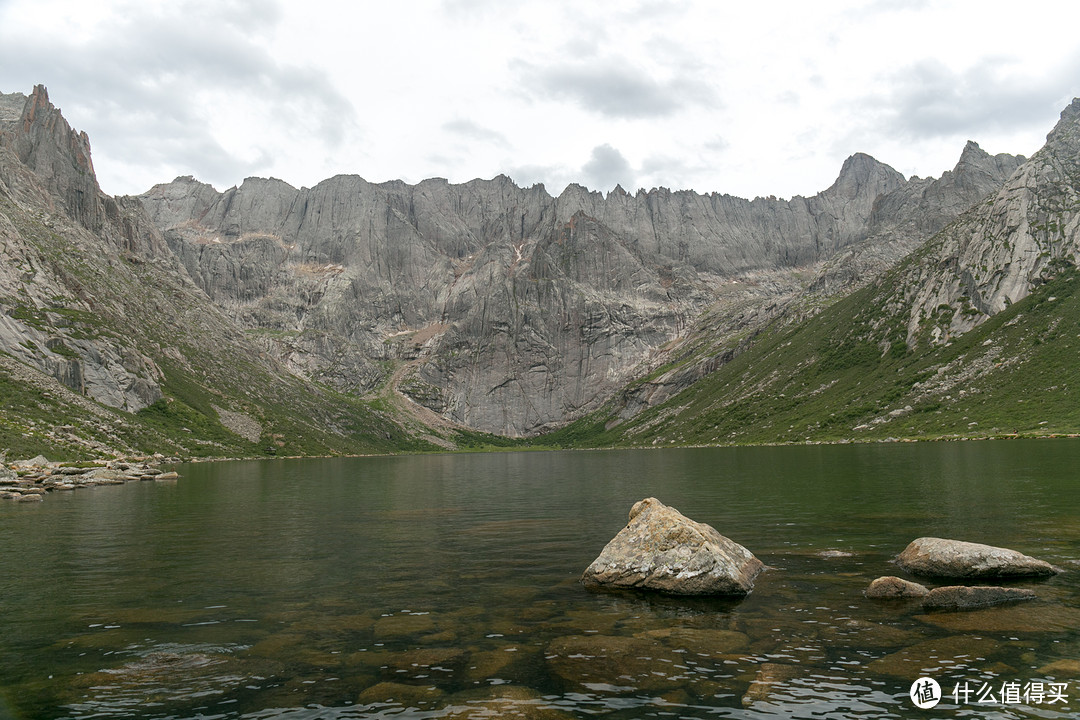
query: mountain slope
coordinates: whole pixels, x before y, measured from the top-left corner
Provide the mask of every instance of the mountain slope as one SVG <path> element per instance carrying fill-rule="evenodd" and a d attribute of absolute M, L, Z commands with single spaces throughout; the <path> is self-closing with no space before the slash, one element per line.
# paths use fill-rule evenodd
<path fill-rule="evenodd" d="M 781 278 L 775 275 L 754 280 L 773 283 L 775 289 L 768 303 L 762 303 L 741 284 L 733 283 L 721 288 L 716 301 L 685 335 L 651 358 L 650 372 L 621 390 L 616 397 L 617 417 L 609 422 L 614 425 L 651 406 L 658 405 L 739 355 L 772 322 L 785 327 L 805 320 L 836 300 L 872 282 L 962 212 L 1000 188 L 1025 158 L 1003 154 L 991 156 L 969 141 L 954 169 L 933 180 L 915 178 L 876 198 L 868 223 L 867 237 L 844 248 L 825 261 L 812 267 L 801 282 L 778 283 Z"/>
<path fill-rule="evenodd" d="M 106 197 L 96 185 L 87 136 L 73 131 L 40 85 L 14 114 L 20 97 L 5 94 L 0 105 L 0 377 L 3 411 L 0 417 L 0 445 L 20 455 L 47 451 L 52 458 L 110 454 L 230 455 L 362 452 L 431 447 L 388 415 L 294 376 L 250 342 L 242 331 L 196 287 L 135 199 Z"/>
<path fill-rule="evenodd" d="M 511 435 L 536 435 L 598 408 L 630 380 L 671 361 L 671 350 L 707 334 L 711 348 L 783 312 L 816 282 L 812 304 L 846 291 L 885 268 L 1007 176 L 1017 160 L 1009 156 L 990 157 L 973 146 L 952 174 L 955 180 L 911 181 L 865 154 L 850 157 L 833 186 L 811 198 L 745 200 L 724 195 L 654 190 L 631 195 L 618 188 L 606 196 L 572 185 L 555 199 L 540 186 L 520 189 L 505 177 L 454 185 L 434 178 L 412 186 L 397 182 L 374 185 L 354 176 L 339 176 L 299 191 L 278 180 L 251 179 L 222 193 L 187 177 L 156 187 L 139 197 L 192 278 L 220 306 L 295 371 L 361 397 L 387 384 L 454 424 Z"/>
<path fill-rule="evenodd" d="M 755 336 L 739 357 L 660 404 L 625 421 L 616 403 L 546 439 L 552 443 L 575 445 L 652 445 L 973 436 L 1080 432 L 1080 407 L 1074 398 L 1080 382 L 1080 321 L 1078 216 L 1080 208 L 1080 103 L 1077 99 L 1064 112 L 1042 150 L 1018 167 L 1005 184 L 876 280 L 801 324 L 772 323 Z"/>
<path fill-rule="evenodd" d="M 600 194 L 572 185 L 555 199 L 540 186 L 520 188 L 506 177 L 455 185 L 436 179 L 410 186 L 339 175 L 310 189 L 254 178 L 223 192 L 182 177 L 136 198 L 109 198 L 95 184 L 88 137 L 71 129 L 40 86 L 30 97 L 0 94 L 0 394 L 0 448 L 55 448 L 71 456 L 156 450 L 181 455 L 321 454 L 417 449 L 509 441 L 475 434 L 472 429 L 531 436 L 580 418 L 541 442 L 594 445 L 788 441 L 953 433 L 955 421 L 1004 432 L 1011 414 L 1000 412 L 1007 370 L 1065 362 L 1053 341 L 1069 323 L 1054 308 L 1070 306 L 1069 268 L 1076 260 L 1077 104 L 1073 103 L 1036 157 L 991 156 L 969 142 L 955 168 L 936 179 L 907 178 L 864 154 L 849 157 L 832 187 L 811 198 L 744 200 L 723 195 L 661 190 Z M 1012 429 L 1070 428 L 1070 410 L 1050 404 L 1056 414 Z"/>

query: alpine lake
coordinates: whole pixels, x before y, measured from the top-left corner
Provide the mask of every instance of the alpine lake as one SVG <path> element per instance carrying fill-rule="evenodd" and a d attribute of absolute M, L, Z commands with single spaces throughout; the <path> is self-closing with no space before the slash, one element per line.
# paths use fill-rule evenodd
<path fill-rule="evenodd" d="M 1080 711 L 1080 440 L 1061 439 L 939 443 L 471 454 L 206 463 L 180 465 L 181 479 L 52 493 L 40 504 L 0 502 L 0 719 L 13 718 L 777 718 L 1072 718 Z M 653 593 L 591 593 L 578 582 L 583 570 L 622 527 L 634 502 L 651 495 L 747 547 L 768 566 L 746 598 L 678 598 Z M 862 592 L 879 575 L 906 575 L 891 561 L 913 538 L 935 536 L 1005 546 L 1048 561 L 1064 572 L 1044 580 L 1011 583 L 1036 590 L 1037 600 L 965 612 L 924 612 L 917 601 L 870 601 Z M 940 683 L 940 703 L 930 711 L 917 708 L 908 692 L 920 676 Z M 913 578 L 930 587 L 956 583 Z"/>

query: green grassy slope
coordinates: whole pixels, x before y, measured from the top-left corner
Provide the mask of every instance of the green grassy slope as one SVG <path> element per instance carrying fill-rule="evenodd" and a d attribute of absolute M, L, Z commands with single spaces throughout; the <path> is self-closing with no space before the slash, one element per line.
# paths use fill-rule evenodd
<path fill-rule="evenodd" d="M 968 437 L 1069 433 L 1080 432 L 1080 272 L 1063 263 L 1052 280 L 1036 288 L 1030 296 L 943 347 L 921 342 L 912 350 L 905 343 L 907 315 L 895 307 L 902 272 L 894 269 L 877 283 L 846 298 L 795 328 L 770 328 L 758 336 L 748 350 L 669 401 L 619 424 L 611 406 L 543 438 L 546 444 L 570 447 L 694 445 Z"/>

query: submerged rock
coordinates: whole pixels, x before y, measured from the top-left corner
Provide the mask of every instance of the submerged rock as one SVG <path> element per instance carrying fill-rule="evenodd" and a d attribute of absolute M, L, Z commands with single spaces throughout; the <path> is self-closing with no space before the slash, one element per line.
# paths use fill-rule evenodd
<path fill-rule="evenodd" d="M 629 524 L 613 538 L 583 574 L 581 581 L 588 587 L 641 588 L 682 595 L 747 595 L 753 588 L 754 580 L 765 566 L 747 549 L 722 535 L 709 525 L 691 520 L 652 497 L 637 502 L 630 511 Z"/>
<path fill-rule="evenodd" d="M 748 707 L 757 702 L 769 701 L 776 687 L 781 685 L 790 680 L 799 677 L 805 672 L 797 665 L 768 662 L 760 664 L 757 674 L 742 698 L 743 707 Z"/>
<path fill-rule="evenodd" d="M 699 657 L 707 657 L 744 652 L 748 650 L 750 641 L 746 634 L 731 630 L 706 628 L 676 627 L 648 630 L 634 635 L 639 639 L 658 640 L 673 649 L 690 652 Z"/>
<path fill-rule="evenodd" d="M 499 685 L 485 688 L 474 688 L 457 693 L 449 698 L 449 704 L 437 715 L 445 720 L 471 720 L 475 718 L 515 718 L 519 720 L 571 720 L 574 716 L 549 703 L 540 693 L 530 688 L 512 685 Z"/>
<path fill-rule="evenodd" d="M 884 576 L 873 580 L 865 592 L 866 598 L 881 599 L 915 598 L 925 596 L 930 591 L 923 585 L 894 576 Z"/>
<path fill-rule="evenodd" d="M 423 648 L 385 654 L 382 658 L 386 672 L 394 679 L 406 679 L 410 681 L 430 681 L 441 678 L 445 679 L 455 675 L 462 670 L 467 658 L 467 653 L 461 648 Z"/>
<path fill-rule="evenodd" d="M 924 536 L 913 541 L 896 559 L 898 565 L 910 573 L 927 576 L 963 578 L 1000 578 L 1050 576 L 1059 571 L 1046 562 L 1009 549 L 975 543 Z"/>
<path fill-rule="evenodd" d="M 436 687 L 429 685 L 414 685 L 383 681 L 362 691 L 356 701 L 361 704 L 382 703 L 392 703 L 407 707 L 423 708 L 434 705 L 445 697 L 446 693 Z"/>
<path fill-rule="evenodd" d="M 665 646 L 657 639 L 645 637 L 590 635 L 558 637 L 549 644 L 544 654 L 548 669 L 554 675 L 578 687 L 592 690 L 603 689 L 614 692 L 641 691 L 663 692 L 685 686 L 688 682 L 685 671 L 680 668 L 684 659 L 683 655 Z"/>
<path fill-rule="evenodd" d="M 1041 667 L 1036 671 L 1039 676 L 1066 677 L 1080 677 L 1080 660 L 1072 659 L 1062 659 L 1050 663 Z"/>
<path fill-rule="evenodd" d="M 438 629 L 434 618 L 429 614 L 420 615 L 406 614 L 381 617 L 374 623 L 374 639 L 379 642 L 394 641 L 411 638 L 420 635 L 434 633 Z"/>
<path fill-rule="evenodd" d="M 1036 595 L 1034 591 L 1029 589 L 986 586 L 946 586 L 931 589 L 922 602 L 922 607 L 926 610 L 968 610 L 1021 601 L 1035 599 Z"/>
<path fill-rule="evenodd" d="M 875 675 L 885 674 L 912 680 L 923 675 L 968 668 L 980 670 L 985 667 L 986 659 L 999 648 L 999 642 L 993 639 L 969 635 L 951 635 L 946 637 L 929 639 L 874 660 L 866 665 L 867 673 Z"/>
<path fill-rule="evenodd" d="M 966 632 L 997 635 L 1021 633 L 1051 633 L 1056 634 L 1073 632 L 1080 624 L 1080 609 L 1054 604 L 1044 604 L 1036 608 L 1015 604 L 1006 604 L 962 612 L 933 612 L 914 616 L 918 621 L 952 632 Z"/>

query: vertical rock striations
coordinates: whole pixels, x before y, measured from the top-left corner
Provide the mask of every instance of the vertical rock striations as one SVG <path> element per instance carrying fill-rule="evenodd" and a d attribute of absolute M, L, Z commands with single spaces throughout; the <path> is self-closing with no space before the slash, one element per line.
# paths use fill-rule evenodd
<path fill-rule="evenodd" d="M 1075 264 L 1080 260 L 1080 99 L 1075 99 L 1064 111 L 1043 148 L 1016 169 L 996 192 L 966 213 L 960 221 L 938 236 L 908 277 L 905 301 L 909 303 L 908 344 L 944 343 L 1028 295 L 1033 287 L 1049 276 L 1056 262 Z"/>
<path fill-rule="evenodd" d="M 100 332 L 94 315 L 107 310 L 99 285 L 116 280 L 107 264 L 123 252 L 140 262 L 168 251 L 159 234 L 134 201 L 107 197 L 97 186 L 87 134 L 74 131 L 49 100 L 45 87 L 38 85 L 30 96 L 5 95 L 0 103 L 0 241 L 4 249 L 4 262 L 0 264 L 0 350 L 52 377 L 74 391 L 115 408 L 136 411 L 162 398 L 160 368 L 127 336 Z M 106 242 L 105 252 L 69 240 L 82 233 L 93 234 Z M 21 96 L 23 106 L 16 117 L 15 109 Z"/>
<path fill-rule="evenodd" d="M 282 452 L 288 454 L 388 451 L 402 447 L 432 447 L 398 424 L 394 413 L 377 411 L 302 380 L 259 347 L 227 312 L 251 298 L 264 298 L 273 286 L 275 266 L 282 259 L 281 245 L 271 233 L 236 229 L 235 255 L 212 253 L 213 243 L 207 243 L 202 283 L 213 290 L 208 278 L 225 277 L 217 305 L 195 284 L 137 198 L 111 198 L 98 189 L 86 136 L 73 131 L 39 85 L 30 97 L 0 94 L 0 385 L 14 390 L 0 414 L 0 434 L 31 447 L 47 445 L 71 455 L 164 451 L 184 455 L 227 455 Z M 160 217 L 202 216 L 220 196 L 212 188 L 187 180 L 188 185 L 157 205 Z M 305 289 L 321 281 L 301 275 L 299 282 Z"/>
<path fill-rule="evenodd" d="M 780 273 L 781 282 L 749 283 L 750 305 L 767 307 L 804 281 L 790 279 L 868 240 L 874 228 L 902 224 L 931 204 L 946 216 L 959 201 L 942 188 L 949 200 L 910 202 L 890 215 L 881 202 L 911 186 L 899 173 L 865 154 L 849 157 L 832 187 L 810 198 L 744 200 L 725 195 L 655 189 L 630 195 L 618 187 L 606 196 L 572 184 L 556 199 L 540 185 L 522 189 L 505 176 L 455 185 L 436 178 L 413 185 L 397 182 L 373 184 L 355 176 L 338 176 L 299 191 L 278 180 L 251 179 L 220 194 L 188 177 L 155 187 L 140 198 L 192 278 L 216 302 L 246 326 L 263 334 L 265 347 L 286 360 L 295 371 L 361 394 L 386 383 L 449 420 L 479 429 L 513 435 L 532 435 L 594 410 L 643 369 L 655 352 L 683 336 L 718 299 L 718 289 L 742 277 Z M 921 227 L 890 227 L 908 251 Z"/>

